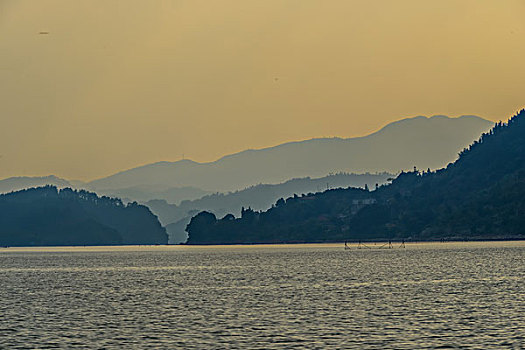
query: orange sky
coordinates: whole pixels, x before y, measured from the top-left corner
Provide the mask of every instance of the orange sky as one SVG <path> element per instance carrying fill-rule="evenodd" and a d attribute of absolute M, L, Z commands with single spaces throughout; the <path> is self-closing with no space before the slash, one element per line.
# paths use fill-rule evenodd
<path fill-rule="evenodd" d="M 349 137 L 367 134 L 394 120 L 409 116 L 441 114 L 451 115 L 474 114 L 493 120 L 505 119 L 524 105 L 523 84 L 525 80 L 525 1 L 461 0 L 424 1 L 276 0 L 138 1 L 1 0 L 0 5 L 0 176 L 55 174 L 66 178 L 90 179 L 149 162 L 180 159 L 182 155 L 197 161 L 210 161 L 226 154 L 249 148 L 260 148 L 288 141 L 327 136 Z"/>

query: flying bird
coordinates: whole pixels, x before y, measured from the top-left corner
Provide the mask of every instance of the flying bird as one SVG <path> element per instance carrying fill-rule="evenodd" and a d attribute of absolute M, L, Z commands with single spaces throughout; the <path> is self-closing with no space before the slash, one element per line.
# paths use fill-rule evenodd
<path fill-rule="evenodd" d="M 46 31 L 42 31 L 38 33 L 41 35 L 47 35 L 50 33 Z"/>

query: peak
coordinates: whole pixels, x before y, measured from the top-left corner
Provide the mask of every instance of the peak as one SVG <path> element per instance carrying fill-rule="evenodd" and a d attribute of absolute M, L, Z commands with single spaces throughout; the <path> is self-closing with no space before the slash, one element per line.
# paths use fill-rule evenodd
<path fill-rule="evenodd" d="M 46 179 L 59 180 L 63 180 L 63 179 L 58 177 L 54 175 L 46 175 L 48 176 L 44 176 L 41 178 Z"/>
<path fill-rule="evenodd" d="M 436 123 L 449 123 L 461 120 L 479 124 L 483 122 L 488 125 L 492 124 L 492 122 L 477 116 L 471 115 L 464 115 L 457 117 L 451 117 L 444 115 L 434 115 L 430 117 L 424 116 L 419 116 L 406 118 L 389 123 L 380 129 L 376 132 L 369 135 L 369 136 L 381 134 L 385 132 L 403 128 L 407 126 L 411 126 L 415 127 L 428 124 L 429 125 Z"/>
<path fill-rule="evenodd" d="M 481 117 L 474 115 L 462 115 L 457 118 L 458 119 L 472 119 L 481 120 L 489 122 L 491 122 Z"/>
<path fill-rule="evenodd" d="M 199 163 L 189 159 L 180 159 L 182 160 L 172 161 L 160 161 L 143 165 L 135 168 L 130 169 L 130 170 L 142 168 L 152 167 L 167 167 L 175 165 L 186 164 L 199 164 Z"/>
<path fill-rule="evenodd" d="M 440 120 L 438 119 L 447 120 L 465 120 L 467 119 L 479 121 L 484 121 L 491 124 L 493 123 L 481 117 L 474 115 L 463 115 L 456 117 L 451 117 L 444 115 L 433 115 L 433 116 L 428 119 L 431 120 Z"/>

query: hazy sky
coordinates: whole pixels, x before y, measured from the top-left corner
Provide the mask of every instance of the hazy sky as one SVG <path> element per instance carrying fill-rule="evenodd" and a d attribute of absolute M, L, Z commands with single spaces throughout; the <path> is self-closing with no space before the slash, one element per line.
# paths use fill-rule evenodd
<path fill-rule="evenodd" d="M 247 148 L 259 148 L 287 141 L 327 136 L 351 137 L 369 133 L 392 121 L 408 116 L 442 114 L 452 115 L 475 114 L 493 120 L 505 119 L 525 104 L 525 21 L 525 0 L 375 1 L 330 0 L 286 0 L 92 1 L 0 0 L 0 176 L 55 174 L 67 178 L 90 179 L 149 162 L 180 159 L 183 154 L 197 161 L 207 161 Z"/>

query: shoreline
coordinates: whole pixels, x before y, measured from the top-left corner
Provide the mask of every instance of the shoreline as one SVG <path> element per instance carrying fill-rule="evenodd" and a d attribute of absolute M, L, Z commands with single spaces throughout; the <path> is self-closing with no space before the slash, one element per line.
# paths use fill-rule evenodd
<path fill-rule="evenodd" d="M 209 244 L 189 245 L 185 244 L 173 245 L 122 245 L 100 246 L 24 246 L 0 247 L 0 253 L 17 252 L 25 252 L 29 253 L 34 252 L 100 252 L 111 251 L 109 252 L 126 251 L 184 251 L 204 249 L 208 250 L 213 249 L 219 250 L 224 249 L 238 249 L 249 248 L 253 249 L 262 248 L 273 248 L 277 249 L 294 248 L 331 248 L 344 250 L 345 242 L 321 242 L 319 243 L 275 243 L 253 244 Z M 525 239 L 520 239 L 496 240 L 450 241 L 405 241 L 406 248 L 413 247 L 445 247 L 453 245 L 485 245 L 491 243 L 495 245 L 505 245 L 518 243 L 516 247 L 525 247 Z M 375 245 L 381 245 L 388 244 L 388 241 L 363 241 L 360 243 L 373 244 L 372 249 L 381 249 Z M 347 246 L 352 250 L 360 250 L 358 242 L 347 242 Z M 391 241 L 394 246 L 394 250 L 404 249 L 397 246 L 403 242 L 400 241 Z"/>

